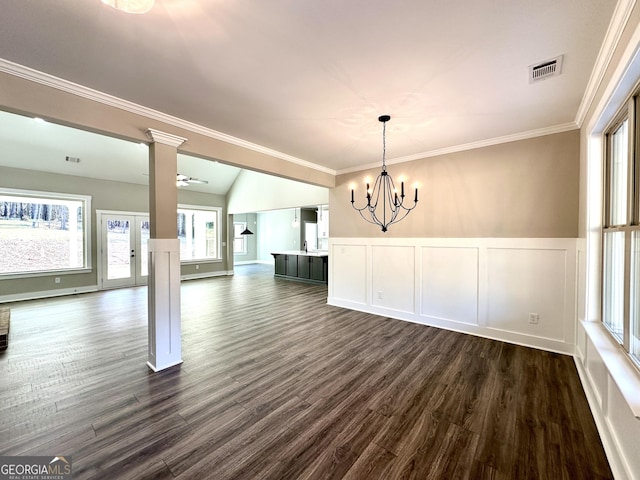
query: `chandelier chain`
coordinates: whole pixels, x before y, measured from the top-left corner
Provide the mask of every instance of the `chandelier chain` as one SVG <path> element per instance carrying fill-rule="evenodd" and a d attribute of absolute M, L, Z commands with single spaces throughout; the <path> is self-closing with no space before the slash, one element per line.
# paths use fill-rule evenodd
<path fill-rule="evenodd" d="M 382 164 L 383 162 L 382 169 L 384 171 L 386 171 L 386 121 L 383 121 L 383 147 Z"/>

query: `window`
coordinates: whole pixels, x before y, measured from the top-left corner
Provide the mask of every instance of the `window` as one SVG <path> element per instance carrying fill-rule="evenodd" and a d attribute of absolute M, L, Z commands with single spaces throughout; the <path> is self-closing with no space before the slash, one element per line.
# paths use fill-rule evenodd
<path fill-rule="evenodd" d="M 39 273 L 44 274 L 90 268 L 90 197 L 75 195 L 5 189 L 0 189 L 0 251 L 5 252 L 0 258 L 0 275 L 31 275 Z"/>
<path fill-rule="evenodd" d="M 220 240 L 220 234 L 221 230 L 220 226 L 221 208 L 215 208 L 206 209 L 202 207 L 191 207 L 183 206 L 178 208 L 178 216 L 177 220 L 178 238 L 180 242 L 180 257 L 181 261 L 186 261 L 209 260 L 213 259 L 217 260 L 221 259 Z"/>
<path fill-rule="evenodd" d="M 638 361 L 640 361 L 640 230 L 632 231 L 631 264 L 631 283 L 630 290 L 631 294 L 630 313 L 631 326 L 630 329 L 630 354 Z"/>
<path fill-rule="evenodd" d="M 234 251 L 233 249 L 234 255 L 240 255 L 247 254 L 247 245 L 245 236 L 241 234 L 247 227 L 247 222 L 234 222 L 234 245 L 233 243 Z"/>
<path fill-rule="evenodd" d="M 640 191 L 638 187 L 640 175 L 640 160 L 636 159 L 635 145 L 640 139 L 640 126 L 634 121 L 639 103 L 638 97 L 634 96 L 626 105 L 606 134 L 605 172 L 606 176 L 604 196 L 603 242 L 602 321 L 616 340 L 640 366 L 640 228 L 638 220 L 640 205 Z"/>

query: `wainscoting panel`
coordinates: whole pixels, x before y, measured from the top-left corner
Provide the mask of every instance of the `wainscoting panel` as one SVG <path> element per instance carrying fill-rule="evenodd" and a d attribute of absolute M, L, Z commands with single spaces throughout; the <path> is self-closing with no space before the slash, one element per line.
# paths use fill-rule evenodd
<path fill-rule="evenodd" d="M 421 316 L 430 317 L 450 320 L 474 325 L 478 324 L 478 248 L 422 247 L 421 277 L 422 281 L 420 290 L 421 298 Z"/>
<path fill-rule="evenodd" d="M 575 346 L 576 284 L 577 268 L 576 239 L 498 238 L 375 238 L 330 238 L 330 247 L 328 304 L 409 321 L 573 355 Z M 537 314 L 538 323 L 530 323 L 530 314 Z"/>
<path fill-rule="evenodd" d="M 495 248 L 489 248 L 487 252 L 488 258 L 488 303 L 487 326 L 496 329 L 561 341 L 565 341 L 565 310 L 566 250 Z M 537 323 L 531 323 L 530 315 L 537 316 Z"/>
<path fill-rule="evenodd" d="M 372 270 L 372 305 L 401 312 L 410 313 L 415 313 L 415 274 L 415 248 L 411 246 L 387 246 L 373 245 L 371 248 Z"/>
<path fill-rule="evenodd" d="M 369 282 L 367 272 L 367 248 L 366 244 L 362 244 L 348 243 L 344 244 L 337 242 L 330 244 L 329 279 L 329 296 L 337 301 L 341 301 L 356 305 L 367 305 L 368 301 L 366 293 Z"/>

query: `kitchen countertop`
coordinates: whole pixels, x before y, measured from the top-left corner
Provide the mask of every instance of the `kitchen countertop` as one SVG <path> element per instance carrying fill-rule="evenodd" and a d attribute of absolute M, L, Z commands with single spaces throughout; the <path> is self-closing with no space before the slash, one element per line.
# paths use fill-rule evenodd
<path fill-rule="evenodd" d="M 321 257 L 328 256 L 328 251 L 324 250 L 318 250 L 305 252 L 304 250 L 289 250 L 287 251 L 278 251 L 270 253 L 273 255 L 279 255 L 283 254 L 287 255 L 310 256 Z"/>

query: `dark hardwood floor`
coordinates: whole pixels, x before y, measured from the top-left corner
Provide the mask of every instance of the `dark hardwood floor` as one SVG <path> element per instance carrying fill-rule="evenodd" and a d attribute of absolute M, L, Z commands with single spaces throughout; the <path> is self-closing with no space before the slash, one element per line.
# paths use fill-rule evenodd
<path fill-rule="evenodd" d="M 146 288 L 133 288 L 11 304 L 12 313 L 9 349 L 0 355 L 0 455 L 72 455 L 74 478 L 285 479 L 337 478 L 360 479 L 601 479 L 613 478 L 571 357 L 328 306 L 326 287 L 273 279 L 271 268 L 260 266 L 236 267 L 236 275 L 182 283 L 183 365 L 154 374 L 146 367 Z"/>

